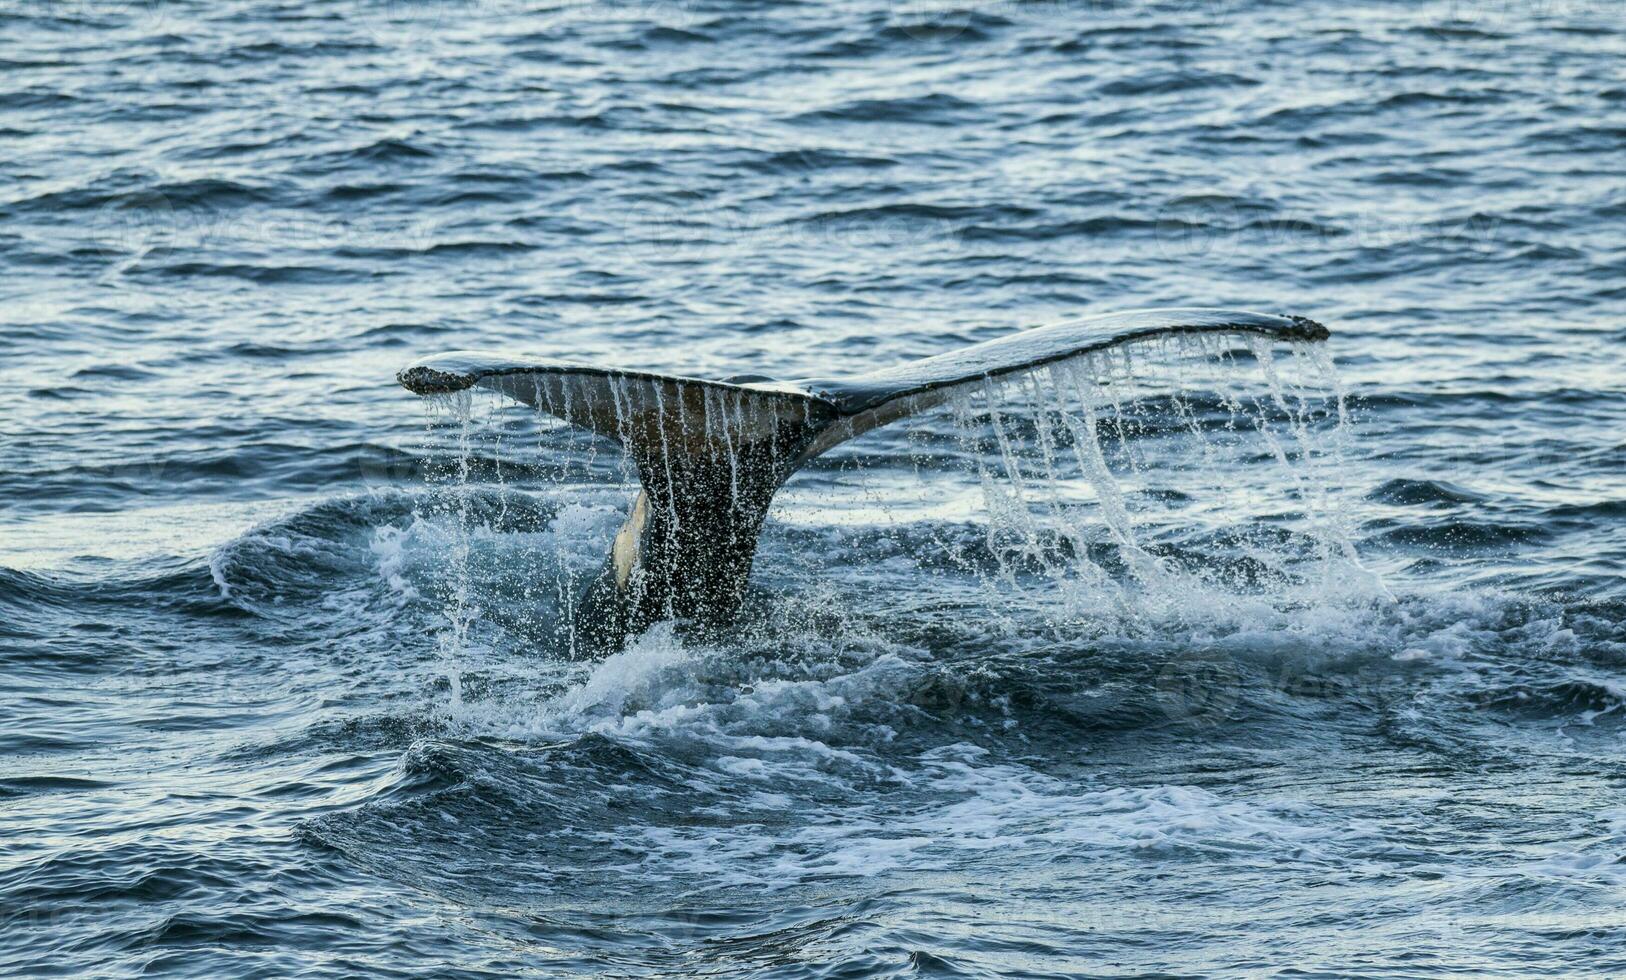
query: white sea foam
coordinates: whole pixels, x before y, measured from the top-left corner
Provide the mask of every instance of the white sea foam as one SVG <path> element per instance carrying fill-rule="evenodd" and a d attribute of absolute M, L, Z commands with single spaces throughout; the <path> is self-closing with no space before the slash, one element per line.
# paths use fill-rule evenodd
<path fill-rule="evenodd" d="M 1084 790 L 1017 764 L 988 762 L 982 749 L 958 743 L 919 755 L 897 776 L 905 784 L 871 802 L 799 821 L 794 828 L 780 829 L 769 813 L 779 799 L 762 800 L 768 806 L 744 808 L 729 827 L 654 826 L 629 830 L 645 857 L 641 872 L 661 876 L 692 875 L 719 885 L 777 889 L 813 881 L 881 876 L 907 869 L 912 873 L 971 865 L 984 856 L 1031 867 L 1105 851 L 1189 850 L 1217 857 L 1265 852 L 1283 860 L 1314 861 L 1326 858 L 1325 846 L 1355 832 L 1324 813 L 1300 804 L 1227 798 L 1193 786 L 1165 785 Z M 751 765 L 742 778 L 760 779 L 760 769 Z M 742 761 L 730 756 L 727 768 L 737 774 Z"/>
<path fill-rule="evenodd" d="M 406 569 L 408 555 L 405 545 L 409 532 L 393 525 L 386 525 L 376 529 L 369 545 L 377 563 L 379 573 L 390 589 L 398 606 L 421 599 L 421 593 L 408 579 Z"/>
<path fill-rule="evenodd" d="M 598 719 L 619 717 L 629 697 L 639 690 L 648 690 L 666 670 L 690 660 L 690 652 L 673 636 L 672 623 L 662 623 L 636 639 L 623 650 L 606 658 L 595 667 L 584 682 L 550 705 L 549 716 L 564 722 L 592 717 Z"/>

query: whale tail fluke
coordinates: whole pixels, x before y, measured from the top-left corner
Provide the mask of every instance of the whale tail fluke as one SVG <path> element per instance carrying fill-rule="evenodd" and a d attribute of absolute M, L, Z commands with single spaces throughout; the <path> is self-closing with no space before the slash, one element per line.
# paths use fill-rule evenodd
<path fill-rule="evenodd" d="M 732 620 L 743 600 L 760 530 L 775 492 L 805 461 L 874 428 L 945 402 L 957 390 L 1138 340 L 1180 334 L 1251 334 L 1279 341 L 1323 341 L 1327 329 L 1306 318 L 1209 309 L 1168 309 L 1109 314 L 1016 333 L 907 364 L 851 377 L 782 382 L 740 379 L 706 380 L 488 352 L 460 351 L 422 359 L 399 372 L 399 383 L 421 395 L 447 394 L 483 386 L 619 443 L 638 468 L 641 489 L 600 573 L 576 611 L 576 633 L 592 649 L 609 650 L 663 618 L 676 618 L 718 625 Z"/>

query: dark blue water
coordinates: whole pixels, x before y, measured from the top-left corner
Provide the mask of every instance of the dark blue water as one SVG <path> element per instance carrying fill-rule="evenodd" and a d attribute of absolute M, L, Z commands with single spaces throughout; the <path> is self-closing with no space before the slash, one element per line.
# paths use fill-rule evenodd
<path fill-rule="evenodd" d="M 0 8 L 0 968 L 6 976 L 374 977 L 655 976 L 1532 976 L 1626 972 L 1626 374 L 1626 84 L 1618 4 L 1040 0 L 989 4 L 279 0 L 8 0 Z M 909 435 L 875 434 L 794 480 L 766 533 L 744 626 L 706 641 L 659 628 L 605 663 L 573 663 L 551 654 L 553 596 L 600 556 L 627 495 L 529 414 L 480 407 L 467 480 L 458 474 L 457 420 L 430 420 L 392 376 L 407 360 L 444 349 L 497 346 L 684 373 L 825 376 L 881 366 L 1079 313 L 1168 304 L 1301 312 L 1327 322 L 1352 421 L 1312 425 L 1324 466 L 1285 474 L 1262 449 L 1135 429 L 1148 470 L 1114 463 L 1141 501 L 1145 551 L 1185 570 L 1172 586 L 1123 576 L 1123 542 L 1105 535 L 1082 546 L 1114 581 L 1077 591 L 1066 553 L 1025 569 L 1003 558 L 977 491 L 999 495 L 998 447 L 928 421 Z M 1312 539 L 1339 575 L 1231 574 Z M 1092 489 L 1045 489 L 1093 514 Z M 1210 533 L 1223 514 L 1248 533 Z"/>

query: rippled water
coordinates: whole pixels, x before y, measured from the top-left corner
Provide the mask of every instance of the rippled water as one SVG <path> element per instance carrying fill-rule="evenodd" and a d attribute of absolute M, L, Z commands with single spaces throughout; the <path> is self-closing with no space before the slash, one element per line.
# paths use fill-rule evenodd
<path fill-rule="evenodd" d="M 1624 971 L 1626 636 L 1626 450 L 1623 39 L 1618 6 L 1594 2 L 1086 2 L 847 4 L 9 0 L 0 6 L 0 390 L 0 967 L 6 975 L 264 977 L 1224 975 L 1607 975 Z M 460 424 L 425 412 L 392 378 L 405 361 L 444 349 L 497 346 L 693 374 L 841 375 L 1085 312 L 1162 305 L 1234 306 L 1308 314 L 1328 324 L 1352 422 L 1313 434 L 1332 460 L 1302 483 L 1241 443 L 1210 456 L 1177 425 L 1129 439 L 1154 466 L 1119 473 L 1146 515 L 1144 546 L 1192 573 L 1173 587 L 1134 581 L 1100 520 L 1080 553 L 1110 573 L 1098 606 L 1057 608 L 1067 583 L 1004 562 L 982 490 L 1004 486 L 988 422 L 973 411 L 867 437 L 795 478 L 770 519 L 742 629 L 705 641 L 658 629 L 597 664 L 548 655 L 550 597 L 597 560 L 626 500 L 613 469 L 524 411 L 481 407 L 476 445 L 501 434 L 506 453 L 473 455 L 468 483 L 447 477 Z M 1315 511 L 1355 550 L 1336 577 L 1238 576 L 1258 542 L 1288 543 Z M 481 613 L 459 645 L 446 639 L 459 588 Z"/>

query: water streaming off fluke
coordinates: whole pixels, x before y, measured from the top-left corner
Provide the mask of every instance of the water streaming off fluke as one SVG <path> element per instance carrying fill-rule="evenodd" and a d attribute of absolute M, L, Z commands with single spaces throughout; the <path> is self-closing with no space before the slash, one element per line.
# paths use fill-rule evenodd
<path fill-rule="evenodd" d="M 908 555 L 952 591 L 972 586 L 996 618 L 1001 605 L 1036 606 L 1056 629 L 1219 615 L 1238 604 L 1309 604 L 1382 589 L 1360 566 L 1336 507 L 1336 462 L 1347 436 L 1343 398 L 1330 360 L 1318 344 L 1293 336 L 1206 330 L 1151 333 L 1010 370 L 912 387 L 892 400 L 867 391 L 860 402 L 811 394 L 821 383 L 737 385 L 601 369 L 498 372 L 487 387 L 502 397 L 472 394 L 474 387 L 436 396 L 442 458 L 435 517 L 449 529 L 448 644 L 456 651 L 474 628 L 522 629 L 559 656 L 604 653 L 663 619 L 712 630 L 750 628 L 734 614 L 746 602 L 757 541 L 770 514 L 789 524 L 900 527 L 921 516 L 951 516 L 977 532 L 951 540 L 914 542 Z M 549 536 L 552 594 L 537 604 L 536 588 L 501 573 L 502 532 L 489 521 L 493 504 L 520 496 L 557 505 L 591 496 L 600 510 L 587 541 Z M 622 494 L 621 529 L 605 542 L 607 502 Z M 472 540 L 489 549 L 487 576 L 471 571 Z M 1236 558 L 1220 566 L 1199 557 L 1216 540 Z M 597 546 L 610 554 L 597 573 L 580 561 Z M 901 423 L 854 442 L 855 437 L 894 419 Z M 810 568 L 840 556 L 805 555 Z"/>

